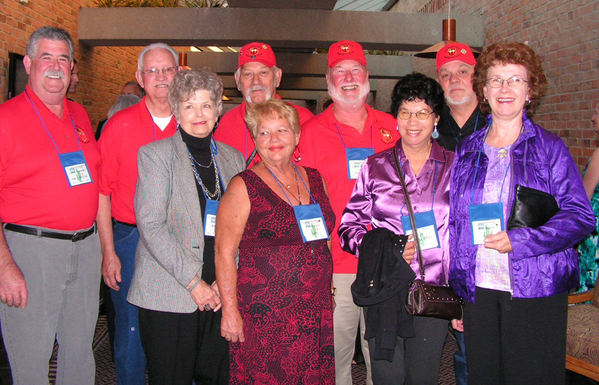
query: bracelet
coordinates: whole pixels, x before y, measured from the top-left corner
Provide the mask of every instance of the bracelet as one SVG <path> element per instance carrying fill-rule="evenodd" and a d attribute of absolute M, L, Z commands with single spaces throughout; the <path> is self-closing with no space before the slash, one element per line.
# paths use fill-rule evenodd
<path fill-rule="evenodd" d="M 197 278 L 197 280 L 193 283 L 191 287 L 187 288 L 187 291 L 191 293 L 196 287 L 200 284 L 201 280 L 200 278 L 196 276 Z"/>

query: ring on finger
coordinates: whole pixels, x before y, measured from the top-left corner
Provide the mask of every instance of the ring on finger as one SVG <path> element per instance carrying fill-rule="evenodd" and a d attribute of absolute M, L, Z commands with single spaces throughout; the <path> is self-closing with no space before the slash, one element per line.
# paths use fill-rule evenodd
<path fill-rule="evenodd" d="M 204 305 L 204 310 L 206 311 L 210 311 L 211 309 L 210 303 L 209 305 L 208 303 Z"/>

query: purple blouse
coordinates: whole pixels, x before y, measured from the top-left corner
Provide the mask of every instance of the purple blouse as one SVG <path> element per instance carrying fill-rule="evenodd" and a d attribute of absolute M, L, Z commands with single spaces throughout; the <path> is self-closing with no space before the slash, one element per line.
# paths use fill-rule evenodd
<path fill-rule="evenodd" d="M 392 148 L 369 157 L 362 168 L 349 201 L 341 219 L 339 234 L 342 248 L 358 256 L 358 247 L 369 228 L 386 228 L 397 234 L 404 234 L 401 217 L 408 215 L 403 192 L 395 169 Z M 449 188 L 451 169 L 454 157 L 454 153 L 444 149 L 433 140 L 431 152 L 419 175 L 415 176 L 402 149 L 401 140 L 397 142 L 398 155 L 415 214 L 433 210 L 438 230 L 440 247 L 422 251 L 426 272 L 426 282 L 441 285 L 447 284 L 449 268 L 448 222 L 449 214 Z M 419 275 L 417 257 L 410 264 L 415 273 Z"/>

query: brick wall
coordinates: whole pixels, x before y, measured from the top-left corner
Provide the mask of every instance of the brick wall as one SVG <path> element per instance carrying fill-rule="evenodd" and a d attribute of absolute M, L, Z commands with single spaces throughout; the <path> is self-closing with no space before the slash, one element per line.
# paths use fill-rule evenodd
<path fill-rule="evenodd" d="M 31 33 L 38 28 L 47 25 L 62 27 L 70 33 L 75 43 L 75 57 L 78 61 L 80 81 L 76 93 L 69 95 L 72 99 L 86 107 L 94 127 L 105 117 L 108 110 L 120 93 L 121 86 L 128 81 L 135 80 L 136 60 L 141 48 L 137 47 L 126 48 L 104 47 L 95 48 L 78 44 L 78 11 L 80 7 L 91 7 L 93 2 L 89 0 L 73 0 L 69 1 L 53 0 L 30 0 L 28 4 L 24 5 L 15 0 L 0 0 L 0 103 L 6 101 L 8 92 L 8 85 L 9 51 L 25 55 L 26 42 Z"/>
<path fill-rule="evenodd" d="M 541 57 L 548 80 L 548 91 L 534 117 L 534 121 L 549 130 L 559 135 L 564 140 L 578 164 L 582 169 L 598 144 L 590 122 L 594 107 L 599 100 L 599 0 L 539 0 L 535 1 L 521 0 L 451 0 L 451 13 L 464 14 L 482 14 L 485 18 L 485 47 L 495 42 L 528 41 L 530 45 Z M 429 1 L 407 0 L 400 0 L 393 11 L 415 12 L 426 6 Z M 434 75 L 433 60 L 414 59 L 413 68 L 430 76 Z M 444 4 L 438 12 L 447 14 L 448 4 Z M 459 40 L 460 30 L 468 26 L 457 25 L 457 39 Z"/>

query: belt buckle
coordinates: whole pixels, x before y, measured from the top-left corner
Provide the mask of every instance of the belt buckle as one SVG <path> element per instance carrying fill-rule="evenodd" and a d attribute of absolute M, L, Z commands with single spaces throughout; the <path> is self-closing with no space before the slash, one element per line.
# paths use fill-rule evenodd
<path fill-rule="evenodd" d="M 87 231 L 83 232 L 80 232 L 73 234 L 71 240 L 72 242 L 76 242 L 85 239 L 87 236 Z"/>

